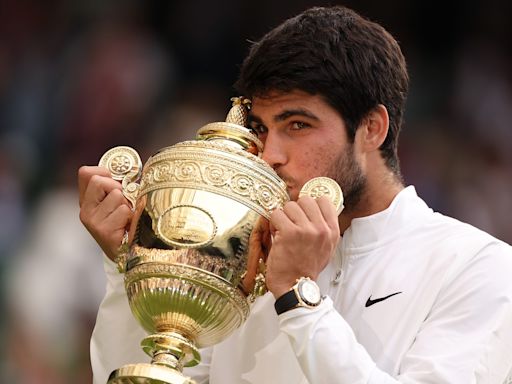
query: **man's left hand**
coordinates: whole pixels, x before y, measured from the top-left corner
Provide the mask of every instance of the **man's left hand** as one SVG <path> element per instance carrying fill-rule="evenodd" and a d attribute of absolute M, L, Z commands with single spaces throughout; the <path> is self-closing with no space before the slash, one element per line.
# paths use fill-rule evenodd
<path fill-rule="evenodd" d="M 267 262 L 266 277 L 266 283 L 268 288 L 277 298 L 290 290 L 299 277 L 308 277 L 315 280 L 328 263 L 338 242 L 340 234 L 338 219 L 335 208 L 331 201 L 325 196 L 315 199 L 305 195 L 296 201 L 287 202 L 282 209 L 275 210 L 271 215 L 270 222 L 273 239 Z"/>

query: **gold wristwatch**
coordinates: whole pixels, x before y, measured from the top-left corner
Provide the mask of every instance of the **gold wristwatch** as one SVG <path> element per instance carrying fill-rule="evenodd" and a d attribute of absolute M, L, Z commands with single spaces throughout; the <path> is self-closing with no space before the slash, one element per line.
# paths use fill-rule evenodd
<path fill-rule="evenodd" d="M 277 299 L 274 305 L 277 314 L 279 315 L 292 309 L 300 307 L 313 308 L 317 307 L 322 302 L 322 297 L 318 286 L 315 281 L 312 280 L 308 277 L 300 277 L 290 291 L 284 294 Z"/>

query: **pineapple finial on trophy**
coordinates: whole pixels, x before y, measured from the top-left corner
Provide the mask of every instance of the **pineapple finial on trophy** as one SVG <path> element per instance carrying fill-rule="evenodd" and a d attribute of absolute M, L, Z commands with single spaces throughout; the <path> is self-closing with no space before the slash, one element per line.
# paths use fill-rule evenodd
<path fill-rule="evenodd" d="M 215 140 L 232 147 L 240 148 L 257 156 L 263 151 L 263 144 L 254 133 L 252 130 L 247 127 L 248 119 L 248 112 L 251 106 L 251 100 L 243 96 L 240 96 L 231 98 L 232 106 L 224 122 L 217 122 L 208 124 L 204 126 L 197 131 L 197 138 L 200 140 Z"/>
<path fill-rule="evenodd" d="M 251 100 L 242 96 L 234 97 L 230 99 L 232 102 L 232 107 L 229 112 L 226 118 L 226 122 L 236 124 L 247 128 L 247 121 L 248 111 L 251 107 Z"/>

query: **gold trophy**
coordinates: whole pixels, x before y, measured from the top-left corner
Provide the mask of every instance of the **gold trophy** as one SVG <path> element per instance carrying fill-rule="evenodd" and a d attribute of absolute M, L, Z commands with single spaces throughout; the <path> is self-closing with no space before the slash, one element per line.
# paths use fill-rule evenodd
<path fill-rule="evenodd" d="M 240 97 L 232 99 L 233 105 L 225 121 L 208 124 L 197 131 L 197 140 L 183 142 L 164 148 L 150 158 L 143 167 L 136 151 L 128 147 L 117 147 L 110 150 L 101 158 L 100 165 L 109 169 L 113 178 L 122 182 L 123 194 L 133 203 L 134 215 L 117 259 L 119 270 L 125 274 L 125 286 L 131 310 L 136 319 L 149 334 L 141 343 L 142 348 L 152 359 L 151 363 L 130 364 L 112 371 L 107 384 L 145 383 L 194 384 L 192 380 L 182 374 L 183 367 L 194 366 L 200 362 L 199 349 L 219 343 L 244 322 L 249 313 L 249 302 L 265 291 L 264 264 L 259 254 L 249 251 L 249 239 L 258 220 L 262 217 L 268 219 L 272 210 L 282 206 L 289 199 L 285 184 L 268 164 L 258 157 L 263 147 L 262 142 L 245 126 L 250 100 Z M 336 183 L 321 182 L 309 187 L 311 196 L 331 195 L 338 207 L 342 207 L 342 195 Z"/>

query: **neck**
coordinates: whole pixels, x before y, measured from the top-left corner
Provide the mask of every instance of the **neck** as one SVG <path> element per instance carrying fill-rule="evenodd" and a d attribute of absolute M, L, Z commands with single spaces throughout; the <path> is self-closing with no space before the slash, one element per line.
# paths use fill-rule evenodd
<path fill-rule="evenodd" d="M 343 211 L 339 218 L 340 233 L 343 234 L 350 225 L 352 220 L 356 218 L 368 216 L 382 211 L 388 208 L 396 196 L 404 187 L 402 182 L 393 172 L 389 171 L 377 178 L 368 177 L 366 186 L 358 203 L 353 207 L 349 207 Z"/>

